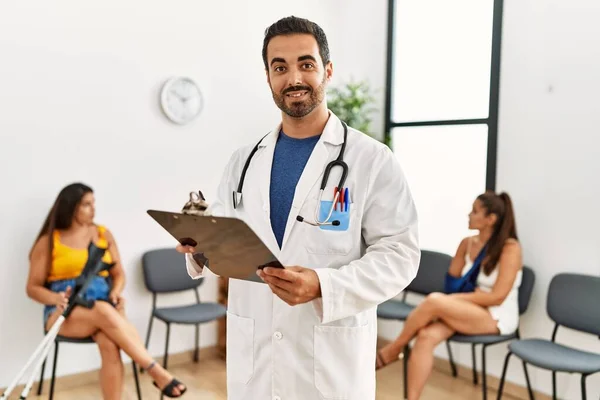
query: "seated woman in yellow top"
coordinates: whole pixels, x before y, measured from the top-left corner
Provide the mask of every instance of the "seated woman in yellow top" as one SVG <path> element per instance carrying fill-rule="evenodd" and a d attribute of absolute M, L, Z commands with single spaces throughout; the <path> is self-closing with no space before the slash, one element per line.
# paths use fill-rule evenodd
<path fill-rule="evenodd" d="M 60 329 L 59 334 L 66 337 L 80 338 L 93 337 L 99 347 L 102 359 L 102 366 L 100 372 L 102 390 L 104 399 L 120 399 L 123 391 L 123 367 L 120 355 L 120 348 L 137 363 L 146 369 L 155 381 L 155 385 L 168 397 L 180 397 L 186 391 L 186 387 L 155 362 L 147 351 L 134 326 L 127 320 L 123 309 L 124 301 L 121 295 L 125 282 L 125 278 L 116 243 L 111 233 L 105 227 L 94 224 L 95 205 L 93 192 L 91 188 L 78 182 L 62 188 L 30 252 L 30 268 L 26 291 L 30 298 L 44 305 L 45 329 L 49 329 L 66 308 L 71 291 L 87 260 L 89 243 L 93 240 L 96 245 L 107 249 L 103 261 L 116 264 L 109 271 L 105 271 L 94 279 L 85 293 L 85 298 L 96 300 L 91 310 L 82 306 L 75 307 Z"/>

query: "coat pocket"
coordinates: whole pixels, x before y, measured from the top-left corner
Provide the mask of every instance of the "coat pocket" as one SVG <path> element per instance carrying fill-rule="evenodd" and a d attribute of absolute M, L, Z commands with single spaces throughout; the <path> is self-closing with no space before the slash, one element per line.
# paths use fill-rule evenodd
<path fill-rule="evenodd" d="M 354 204 L 350 204 L 350 209 L 346 212 L 342 213 L 338 211 L 333 213 L 329 221 L 339 220 L 340 226 L 329 225 L 317 227 L 308 224 L 304 224 L 305 233 L 304 237 L 306 250 L 309 254 L 340 256 L 348 255 L 352 250 L 356 246 L 360 243 L 360 225 L 356 219 L 358 214 L 355 209 Z M 311 200 L 307 204 L 303 213 L 307 216 L 309 220 L 314 221 L 314 208 L 318 202 Z M 323 221 L 328 217 L 331 202 L 323 202 L 330 206 L 325 206 L 321 210 L 320 220 Z"/>
<path fill-rule="evenodd" d="M 253 376 L 254 368 L 254 338 L 255 324 L 254 319 L 239 316 L 228 311 L 227 314 L 227 349 L 226 356 L 228 380 L 233 382 L 247 384 Z"/>
<path fill-rule="evenodd" d="M 349 400 L 363 398 L 364 393 L 369 391 L 367 387 L 373 386 L 373 397 L 374 395 L 374 381 L 371 386 L 371 375 L 375 376 L 373 363 L 368 363 L 372 356 L 373 349 L 370 349 L 370 332 L 369 325 L 355 327 L 327 326 L 314 326 L 314 376 L 316 388 L 324 399 L 331 400 Z"/>

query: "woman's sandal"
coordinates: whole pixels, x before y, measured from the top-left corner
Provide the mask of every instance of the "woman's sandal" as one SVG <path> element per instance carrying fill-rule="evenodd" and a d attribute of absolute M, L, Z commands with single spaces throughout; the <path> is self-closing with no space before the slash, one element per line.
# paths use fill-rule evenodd
<path fill-rule="evenodd" d="M 404 358 L 404 354 L 402 351 L 399 355 L 397 359 L 394 359 L 386 363 L 381 353 L 381 351 L 377 351 L 376 356 L 376 371 L 393 363 Z"/>
<path fill-rule="evenodd" d="M 154 386 L 155 386 L 160 390 L 162 394 L 170 398 L 176 398 L 180 397 L 188 390 L 185 386 L 183 390 L 177 387 L 183 383 L 177 380 L 178 379 L 173 378 L 165 387 L 161 389 L 155 381 L 153 381 Z M 157 363 L 154 360 L 146 369 L 147 372 Z M 175 395 L 173 391 L 176 389 L 180 391 L 180 395 Z"/>

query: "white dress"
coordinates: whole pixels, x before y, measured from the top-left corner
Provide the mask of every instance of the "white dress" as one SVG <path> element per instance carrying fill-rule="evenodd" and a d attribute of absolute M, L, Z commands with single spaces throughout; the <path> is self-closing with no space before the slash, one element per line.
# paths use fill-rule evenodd
<path fill-rule="evenodd" d="M 519 270 L 513 286 L 504 301 L 500 305 L 487 307 L 492 316 L 497 321 L 497 325 L 501 335 L 506 335 L 514 333 L 518 327 L 519 319 L 518 290 L 521 284 L 522 278 L 522 270 Z M 487 292 L 491 292 L 496 282 L 498 276 L 499 264 L 488 276 L 481 269 L 476 282 L 477 286 L 483 291 Z M 465 258 L 465 265 L 462 271 L 462 275 L 466 274 L 472 266 L 474 261 L 470 257 L 471 238 L 469 238 L 469 243 Z"/>

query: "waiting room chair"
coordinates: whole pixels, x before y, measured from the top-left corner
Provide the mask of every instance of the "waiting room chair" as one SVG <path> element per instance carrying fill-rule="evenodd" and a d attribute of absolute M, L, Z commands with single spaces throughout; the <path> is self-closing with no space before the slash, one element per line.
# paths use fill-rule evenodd
<path fill-rule="evenodd" d="M 148 349 L 154 317 L 166 323 L 166 335 L 163 365 L 167 369 L 169 338 L 171 324 L 195 325 L 196 330 L 194 359 L 197 363 L 199 359 L 199 329 L 201 324 L 216 320 L 226 315 L 226 308 L 221 303 L 201 303 L 198 288 L 202 285 L 204 278 L 194 280 L 187 273 L 184 255 L 179 253 L 173 248 L 167 248 L 149 251 L 143 254 L 142 263 L 145 286 L 153 295 L 152 309 L 145 344 Z M 171 293 L 189 291 L 191 289 L 195 294 L 197 303 L 171 307 L 157 307 L 157 294 L 162 293 Z"/>
<path fill-rule="evenodd" d="M 405 321 L 409 314 L 416 306 L 406 302 L 407 293 L 410 292 L 422 295 L 427 295 L 434 292 L 443 292 L 445 276 L 449 268 L 452 258 L 450 255 L 438 252 L 426 250 L 421 250 L 421 256 L 420 263 L 417 275 L 403 293 L 403 300 L 389 300 L 379 305 L 377 311 L 378 318 L 390 320 Z M 407 372 L 409 353 L 410 349 L 408 345 L 404 348 L 404 398 L 407 399 Z M 451 367 L 453 368 L 453 374 L 456 376 L 455 364 L 454 364 L 450 347 L 446 342 Z"/>
<path fill-rule="evenodd" d="M 86 344 L 95 344 L 95 341 L 91 337 L 85 338 L 70 338 L 58 335 L 55 339 L 55 343 L 52 373 L 50 385 L 49 400 L 53 400 L 57 364 L 59 349 L 59 343 Z M 142 399 L 137 369 L 135 362 L 132 361 L 133 372 L 137 391 L 138 400 Z M 40 396 L 43 389 L 44 376 L 46 361 L 46 359 L 42 365 L 40 379 L 37 392 L 37 395 Z"/>
<path fill-rule="evenodd" d="M 507 335 L 469 335 L 455 334 L 447 340 L 450 342 L 464 343 L 471 344 L 473 380 L 474 385 L 478 383 L 477 377 L 476 360 L 476 345 L 482 344 L 482 383 L 483 399 L 487 400 L 486 352 L 486 348 L 489 346 L 520 338 L 520 333 L 518 328 L 515 333 Z M 531 268 L 524 266 L 522 270 L 522 280 L 518 291 L 519 307 L 519 314 L 523 315 L 526 311 L 530 302 L 535 280 L 535 274 Z M 527 370 L 526 365 L 523 361 L 523 366 L 528 390 L 531 398 L 533 398 L 532 391 Z M 452 367 L 453 375 L 456 376 L 456 367 Z"/>
<path fill-rule="evenodd" d="M 501 399 L 505 377 L 510 357 L 513 353 L 522 360 L 524 365 L 528 363 L 540 368 L 552 371 L 552 379 L 553 399 L 556 399 L 556 372 L 581 373 L 581 399 L 586 400 L 586 377 L 600 371 L 600 354 L 580 350 L 556 343 L 557 330 L 561 325 L 568 328 L 595 335 L 600 337 L 600 308 L 598 304 L 600 289 L 600 277 L 573 273 L 562 273 L 555 276 L 551 281 L 547 296 L 547 313 L 555 324 L 551 340 L 537 339 L 523 339 L 512 342 L 509 346 L 509 352 L 506 356 L 498 393 L 498 400 Z M 530 398 L 533 399 L 533 394 L 530 390 Z"/>

